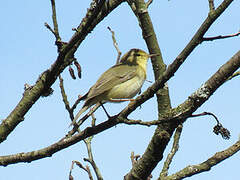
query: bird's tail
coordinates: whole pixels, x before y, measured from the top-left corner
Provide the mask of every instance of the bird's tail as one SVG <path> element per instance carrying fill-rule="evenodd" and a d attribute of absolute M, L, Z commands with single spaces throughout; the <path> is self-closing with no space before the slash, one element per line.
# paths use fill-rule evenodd
<path fill-rule="evenodd" d="M 85 112 L 89 107 L 90 106 L 87 105 L 83 106 L 81 110 L 77 113 L 72 122 L 70 125 L 71 126 L 75 124 L 80 116 L 81 116 L 81 114 Z"/>

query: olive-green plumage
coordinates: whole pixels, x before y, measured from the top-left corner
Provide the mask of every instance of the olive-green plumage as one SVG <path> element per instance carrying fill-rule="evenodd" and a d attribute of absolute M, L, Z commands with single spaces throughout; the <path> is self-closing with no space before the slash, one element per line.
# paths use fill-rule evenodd
<path fill-rule="evenodd" d="M 146 78 L 146 71 L 147 61 L 150 55 L 142 50 L 138 49 L 132 49 L 124 55 L 121 59 L 119 64 L 113 66 L 103 73 L 97 81 L 90 89 L 88 93 L 84 96 L 85 102 L 81 110 L 77 114 L 74 119 L 72 124 L 74 124 L 80 116 L 84 112 L 93 105 L 99 102 L 103 103 L 108 101 L 112 101 L 120 99 L 126 99 L 133 98 L 140 90 Z"/>

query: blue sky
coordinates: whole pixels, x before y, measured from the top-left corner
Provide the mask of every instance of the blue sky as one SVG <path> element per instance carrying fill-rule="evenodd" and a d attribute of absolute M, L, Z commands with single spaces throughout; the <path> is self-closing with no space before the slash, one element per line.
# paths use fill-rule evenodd
<path fill-rule="evenodd" d="M 0 96 L 1 101 L 0 118 L 4 119 L 13 109 L 22 97 L 24 83 L 34 84 L 40 74 L 54 62 L 57 56 L 54 37 L 44 26 L 45 21 L 52 26 L 50 1 L 26 1 L 0 1 L 1 32 L 0 75 L 0 82 L 2 86 Z M 132 48 L 139 48 L 148 51 L 135 17 L 125 2 L 100 23 L 84 41 L 77 52 L 76 57 L 82 67 L 82 79 L 72 80 L 66 68 L 62 75 L 69 100 L 72 104 L 79 94 L 85 94 L 104 71 L 115 63 L 117 54 L 112 44 L 111 34 L 106 27 L 110 26 L 115 32 L 120 50 L 124 53 Z M 231 131 L 231 139 L 227 141 L 212 133 L 212 129 L 215 123 L 212 117 L 205 117 L 190 119 L 185 123 L 180 144 L 180 148 L 174 159 L 169 174 L 173 173 L 191 164 L 198 164 L 218 152 L 223 150 L 236 142 L 239 136 L 239 84 L 239 78 L 235 78 L 221 87 L 197 112 L 209 111 L 215 113 L 223 125 Z M 5 155 L 36 150 L 48 146 L 61 138 L 69 131 L 68 127 L 70 120 L 62 102 L 58 80 L 53 86 L 54 92 L 52 96 L 39 99 L 25 117 L 25 119 L 11 134 L 6 141 L 0 144 L 0 155 Z M 158 1 L 154 0 L 149 9 L 165 63 L 170 64 L 188 42 L 206 17 L 208 13 L 208 1 Z M 132 150 L 137 154 L 142 154 L 153 134 L 155 127 L 149 127 L 118 125 L 113 128 L 95 136 L 92 142 L 92 146 L 95 160 L 103 175 L 104 179 L 122 179 L 131 167 L 130 154 Z M 181 103 L 214 73 L 233 55 L 239 50 L 240 37 L 203 43 L 196 48 L 172 79 L 168 82 L 172 106 L 174 107 Z M 0 167 L 1 179 L 7 180 L 24 179 L 38 180 L 43 179 L 67 179 L 72 160 L 77 160 L 83 162 L 82 158 L 87 156 L 85 145 L 81 142 L 69 148 L 55 154 L 51 157 L 29 163 L 20 163 L 6 167 Z M 65 1 L 56 1 L 60 35 L 63 41 L 68 41 L 73 34 L 72 28 L 77 26 L 84 16 L 89 5 L 90 1 L 79 1 L 75 0 Z M 237 1 L 232 3 L 229 7 L 207 32 L 207 36 L 213 36 L 230 34 L 239 31 L 240 27 L 239 21 L 240 17 L 239 11 L 240 3 Z M 236 179 L 239 175 L 237 170 L 240 162 L 239 153 L 225 161 L 210 171 L 188 178 L 193 180 L 204 179 Z M 155 107 L 156 103 L 154 97 L 129 116 L 134 119 L 151 120 L 158 118 Z M 126 102 L 121 104 L 109 104 L 105 106 L 111 115 L 116 114 L 128 104 Z M 77 179 L 87 179 L 87 174 L 75 166 L 73 176 Z M 106 120 L 106 114 L 99 108 L 95 114 L 98 123 Z M 160 163 L 153 172 L 154 180 L 158 177 L 163 163 Z M 148 67 L 148 80 L 154 80 L 150 61 Z M 143 86 L 143 91 L 152 84 L 147 82 Z M 165 158 L 171 146 L 171 141 L 165 153 Z M 216 5 L 222 1 L 216 1 Z"/>

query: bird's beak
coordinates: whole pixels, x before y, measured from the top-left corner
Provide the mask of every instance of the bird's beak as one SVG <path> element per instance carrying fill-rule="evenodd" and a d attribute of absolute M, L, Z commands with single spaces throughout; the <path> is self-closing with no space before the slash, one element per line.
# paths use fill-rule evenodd
<path fill-rule="evenodd" d="M 161 55 L 159 54 L 149 54 L 149 58 Z"/>

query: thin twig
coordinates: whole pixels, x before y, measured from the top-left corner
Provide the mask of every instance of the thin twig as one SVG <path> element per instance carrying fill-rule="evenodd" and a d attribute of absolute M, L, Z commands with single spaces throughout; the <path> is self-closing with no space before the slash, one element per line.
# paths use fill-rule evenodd
<path fill-rule="evenodd" d="M 210 112 L 204 112 L 202 113 L 197 114 L 193 114 L 189 117 L 196 117 L 208 115 L 215 117 L 214 118 L 217 122 L 217 124 L 221 124 L 220 123 L 217 117 L 217 116 Z"/>
<path fill-rule="evenodd" d="M 240 71 L 238 71 L 236 72 L 227 79 L 227 80 L 231 80 L 233 78 L 240 75 Z"/>
<path fill-rule="evenodd" d="M 56 35 L 54 31 L 50 26 L 49 24 L 45 22 L 44 24 L 46 28 L 50 30 L 51 33 L 52 31 L 52 33 L 56 38 Z"/>
<path fill-rule="evenodd" d="M 120 61 L 121 54 L 122 54 L 118 46 L 118 44 L 115 37 L 115 32 L 113 30 L 112 31 L 110 27 L 107 27 L 110 32 L 112 33 L 112 37 L 113 43 L 114 46 L 117 51 L 118 54 L 116 63 L 117 65 Z"/>
<path fill-rule="evenodd" d="M 136 156 L 135 154 L 132 150 L 130 157 L 132 163 L 132 167 L 137 163 L 139 158 L 140 158 L 140 155 L 137 154 Z M 147 180 L 150 180 L 152 178 L 152 174 L 150 174 L 147 178 Z"/>
<path fill-rule="evenodd" d="M 208 0 L 209 4 L 209 11 L 212 12 L 215 10 L 214 1 L 215 0 Z"/>
<path fill-rule="evenodd" d="M 148 0 L 146 3 L 147 9 L 153 1 L 154 0 Z"/>
<path fill-rule="evenodd" d="M 61 40 L 58 29 L 58 25 L 57 21 L 56 12 L 55 0 L 51 0 L 52 12 L 52 17 L 54 28 L 54 34 L 56 38 L 56 42 L 60 42 Z"/>
<path fill-rule="evenodd" d="M 62 98 L 65 105 L 66 110 L 69 112 L 69 115 L 72 121 L 74 119 L 73 112 L 71 108 L 70 107 L 69 102 L 67 98 L 67 96 L 65 92 L 63 81 L 62 77 L 61 76 L 60 74 L 59 77 L 60 84 L 59 84 L 61 91 Z"/>
<path fill-rule="evenodd" d="M 240 32 L 238 32 L 233 34 L 227 35 L 222 35 L 211 37 L 204 37 L 203 36 L 202 41 L 211 41 L 219 39 L 224 39 L 233 37 L 238 36 L 240 35 Z"/>
<path fill-rule="evenodd" d="M 221 135 L 223 139 L 228 139 L 226 140 L 230 139 L 230 131 L 222 126 L 222 125 L 219 121 L 217 117 L 212 113 L 208 112 L 204 112 L 202 113 L 189 116 L 191 117 L 195 117 L 209 115 L 213 116 L 216 121 L 217 121 L 217 125 L 214 126 L 213 131 L 216 135 L 220 134 Z"/>
<path fill-rule="evenodd" d="M 103 180 L 103 178 L 100 171 L 95 162 L 93 158 L 91 143 L 91 142 L 93 138 L 93 136 L 89 137 L 88 139 L 84 139 L 84 142 L 87 148 L 88 156 L 88 158 L 84 158 L 83 160 L 89 162 L 93 168 L 98 180 Z M 95 125 L 96 119 L 94 115 L 92 113 L 91 117 L 92 115 L 92 127 L 96 126 Z"/>
<path fill-rule="evenodd" d="M 88 158 L 84 158 L 83 160 L 89 162 L 93 168 L 98 180 L 103 180 L 103 178 L 100 171 L 95 162 L 93 158 L 92 150 L 91 145 L 91 143 L 92 137 L 89 138 L 84 140 L 85 143 L 87 147 L 88 154 Z"/>
<path fill-rule="evenodd" d="M 72 162 L 69 173 L 69 180 L 73 180 L 72 173 L 72 171 L 74 167 L 74 161 L 72 161 Z"/>
<path fill-rule="evenodd" d="M 130 157 L 132 164 L 133 167 L 137 162 L 138 158 L 140 158 L 140 155 L 137 154 L 136 156 L 135 154 L 132 150 Z"/>
<path fill-rule="evenodd" d="M 173 158 L 178 150 L 179 146 L 179 142 L 182 131 L 183 126 L 181 123 L 176 129 L 174 136 L 174 140 L 171 151 L 168 155 L 164 163 L 163 169 L 162 170 L 160 174 L 159 180 L 168 175 L 168 170 L 172 161 Z"/>
<path fill-rule="evenodd" d="M 93 113 L 91 114 L 92 120 L 92 126 L 93 128 L 96 124 L 96 118 L 94 114 Z"/>
<path fill-rule="evenodd" d="M 70 171 L 70 176 L 73 168 L 74 163 L 75 164 L 80 168 L 87 172 L 90 180 L 94 180 L 93 179 L 90 169 L 88 165 L 87 164 L 85 168 L 79 161 L 72 161 L 72 167 Z"/>

